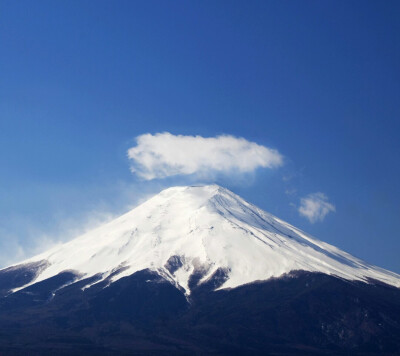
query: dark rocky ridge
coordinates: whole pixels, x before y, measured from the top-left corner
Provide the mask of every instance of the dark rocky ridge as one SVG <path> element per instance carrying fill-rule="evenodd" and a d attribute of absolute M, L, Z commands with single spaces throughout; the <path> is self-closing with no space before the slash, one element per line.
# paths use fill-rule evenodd
<path fill-rule="evenodd" d="M 10 290 L 23 286 L 31 282 L 36 276 L 39 272 L 47 266 L 47 261 L 40 261 L 27 264 L 23 264 L 6 268 L 0 271 L 0 297 L 9 294 Z"/>
<path fill-rule="evenodd" d="M 219 270 L 208 281 L 199 285 L 195 283 L 190 298 L 186 298 L 183 293 L 155 272 L 148 270 L 143 270 L 109 284 L 108 279 L 83 290 L 84 285 L 97 280 L 99 275 L 87 280 L 74 282 L 75 275 L 71 272 L 65 272 L 0 299 L 0 354 L 30 355 L 77 354 L 93 355 L 134 354 L 275 354 L 279 355 L 296 354 L 312 355 L 363 354 L 400 354 L 400 289 L 381 284 L 369 284 L 344 280 L 320 273 L 297 271 L 282 277 L 245 285 L 229 290 L 212 291 L 226 278 L 227 271 Z M 24 272 L 18 269 L 13 277 L 9 270 L 6 279 L 3 274 L 3 291 L 7 283 L 14 286 Z"/>

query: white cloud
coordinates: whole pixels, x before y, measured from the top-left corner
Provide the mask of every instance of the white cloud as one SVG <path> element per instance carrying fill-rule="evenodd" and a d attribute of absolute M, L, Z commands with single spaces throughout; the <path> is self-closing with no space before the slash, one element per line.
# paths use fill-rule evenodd
<path fill-rule="evenodd" d="M 328 199 L 326 195 L 320 192 L 316 193 L 313 193 L 301 199 L 300 204 L 298 211 L 300 215 L 306 218 L 312 223 L 319 221 L 323 221 L 325 217 L 328 213 L 333 212 L 336 210 L 334 205 L 328 202 Z"/>
<path fill-rule="evenodd" d="M 132 160 L 131 171 L 143 179 L 148 180 L 178 175 L 190 175 L 195 174 L 201 177 L 208 177 L 218 173 L 246 173 L 255 171 L 258 167 L 267 168 L 274 168 L 283 165 L 283 156 L 276 150 L 234 136 L 226 135 L 211 137 L 174 135 L 166 132 L 153 135 L 149 134 L 140 135 L 136 139 L 137 145 L 128 150 L 128 157 Z"/>

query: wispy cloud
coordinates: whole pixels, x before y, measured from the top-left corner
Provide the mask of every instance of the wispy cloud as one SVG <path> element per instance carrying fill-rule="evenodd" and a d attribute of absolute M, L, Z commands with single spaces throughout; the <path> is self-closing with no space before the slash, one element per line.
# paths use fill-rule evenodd
<path fill-rule="evenodd" d="M 328 213 L 336 211 L 336 209 L 334 205 L 328 202 L 328 198 L 324 193 L 319 192 L 317 193 L 312 193 L 305 197 L 300 199 L 300 206 L 298 209 L 299 214 L 304 217 L 308 219 L 312 223 L 319 221 L 323 221 L 325 217 Z"/>
<path fill-rule="evenodd" d="M 20 224 L 19 231 L 12 234 L 3 229 L 0 229 L 0 268 L 16 263 L 20 262 L 35 255 L 39 254 L 55 246 L 66 242 L 111 220 L 115 216 L 105 212 L 89 211 L 81 219 L 65 217 L 61 219 L 51 228 L 46 232 L 33 222 L 21 220 Z"/>
<path fill-rule="evenodd" d="M 295 195 L 297 193 L 297 189 L 293 188 L 288 188 L 285 190 L 285 194 L 289 196 Z"/>
<path fill-rule="evenodd" d="M 179 175 L 196 175 L 202 178 L 206 178 L 219 173 L 238 174 L 254 172 L 258 168 L 275 168 L 283 165 L 283 157 L 278 151 L 241 138 L 228 135 L 224 135 L 213 137 L 191 136 L 176 135 L 167 132 L 155 134 L 144 134 L 136 138 L 137 145 L 128 150 L 128 156 L 131 161 L 131 171 L 145 180 L 159 179 Z"/>
<path fill-rule="evenodd" d="M 81 200 L 87 204 L 83 204 L 77 209 L 72 209 L 70 201 L 64 194 L 65 190 L 74 200 L 76 196 L 76 191 L 62 185 L 63 193 L 57 196 L 58 203 L 63 209 L 54 208 L 45 215 L 39 215 L 39 218 L 12 214 L 0 217 L 0 268 L 14 264 L 41 253 L 55 246 L 66 242 L 106 223 L 135 207 L 164 188 L 159 184 L 148 182 L 141 184 L 118 181 L 112 185 L 102 186 L 103 192 L 107 198 L 98 198 L 90 200 L 90 193 Z M 54 191 L 54 187 L 46 187 L 52 192 Z M 48 219 L 44 222 L 42 217 L 47 215 Z M 93 187 L 97 193 L 98 187 Z"/>

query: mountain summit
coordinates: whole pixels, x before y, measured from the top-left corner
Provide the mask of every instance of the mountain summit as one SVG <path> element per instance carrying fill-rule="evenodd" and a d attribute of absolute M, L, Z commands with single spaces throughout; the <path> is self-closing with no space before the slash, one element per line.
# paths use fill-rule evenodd
<path fill-rule="evenodd" d="M 332 246 L 310 236 L 300 230 L 247 202 L 230 191 L 217 185 L 174 187 L 163 191 L 124 215 L 71 241 L 32 258 L 22 263 L 37 267 L 34 278 L 26 284 L 16 287 L 15 291 L 55 276 L 64 271 L 69 271 L 76 275 L 76 280 L 97 276 L 95 284 L 108 278 L 110 283 L 145 269 L 153 270 L 189 295 L 192 286 L 201 284 L 218 275 L 220 279 L 216 288 L 232 288 L 245 284 L 280 276 L 295 270 L 319 272 L 349 280 L 369 282 L 373 280 L 400 287 L 400 276 L 396 274 L 368 264 Z"/>

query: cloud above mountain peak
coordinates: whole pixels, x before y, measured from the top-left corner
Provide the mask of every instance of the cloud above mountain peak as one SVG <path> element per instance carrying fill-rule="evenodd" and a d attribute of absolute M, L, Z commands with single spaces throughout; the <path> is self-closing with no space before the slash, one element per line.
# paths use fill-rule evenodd
<path fill-rule="evenodd" d="M 136 137 L 137 145 L 129 149 L 127 153 L 131 163 L 131 171 L 144 180 L 160 179 L 178 175 L 196 175 L 204 178 L 220 174 L 240 174 L 253 172 L 258 168 L 277 168 L 283 164 L 283 157 L 278 151 L 241 138 L 228 135 L 223 135 L 211 137 L 175 135 L 167 132 L 154 134 L 144 134 Z"/>

